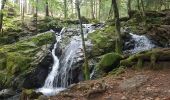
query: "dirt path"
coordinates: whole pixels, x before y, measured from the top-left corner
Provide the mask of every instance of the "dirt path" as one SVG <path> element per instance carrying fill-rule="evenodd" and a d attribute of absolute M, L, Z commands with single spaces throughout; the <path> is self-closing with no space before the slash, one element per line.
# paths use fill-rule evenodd
<path fill-rule="evenodd" d="M 120 75 L 115 77 L 111 75 L 97 80 L 87 81 L 79 83 L 80 84 L 73 85 L 66 91 L 61 93 L 54 97 L 51 97 L 50 100 L 170 100 L 170 68 L 166 69 L 160 70 L 159 71 L 147 70 L 135 71 L 137 70 L 128 69 L 123 73 Z"/>

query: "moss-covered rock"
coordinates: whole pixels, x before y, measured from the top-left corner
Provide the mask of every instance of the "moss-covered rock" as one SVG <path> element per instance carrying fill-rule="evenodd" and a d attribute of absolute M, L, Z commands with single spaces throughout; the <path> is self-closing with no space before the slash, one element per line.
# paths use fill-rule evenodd
<path fill-rule="evenodd" d="M 90 39 L 90 41 L 91 39 L 93 46 L 94 44 L 93 49 L 91 53 L 91 56 L 98 56 L 108 52 L 113 52 L 115 48 L 115 46 L 117 35 L 115 32 L 115 27 L 113 26 L 107 26 L 109 27 L 104 27 L 106 28 L 99 30 L 94 31 L 96 32 L 91 33 L 88 35 L 88 39 Z"/>
<path fill-rule="evenodd" d="M 149 67 L 154 68 L 158 65 L 155 65 L 159 62 L 169 62 L 170 60 L 170 50 L 169 48 L 165 48 L 161 49 L 162 48 L 158 48 L 148 51 L 142 52 L 131 56 L 126 59 L 122 60 L 121 59 L 120 65 L 130 67 L 135 66 L 133 67 L 138 67 L 145 66 L 145 63 L 148 62 L 149 62 L 149 65 L 146 66 Z"/>
<path fill-rule="evenodd" d="M 42 57 L 48 49 L 49 45 L 47 44 L 52 44 L 54 40 L 53 35 L 54 34 L 50 32 L 46 32 L 32 37 L 26 40 L 23 40 L 18 42 L 14 44 L 6 45 L 0 47 L 0 84 L 1 82 L 0 87 L 2 88 L 6 88 L 10 86 L 13 87 L 21 86 L 22 82 L 23 82 L 24 78 L 32 69 L 36 68 L 36 64 L 33 64 L 40 62 L 37 60 L 42 60 L 38 57 L 43 58 Z M 19 81 L 20 82 L 15 82 L 15 81 Z M 44 48 L 45 46 L 45 50 Z M 42 53 L 44 54 L 41 54 Z M 34 62 L 35 61 L 37 62 Z M 16 83 L 18 84 L 15 84 Z"/>
<path fill-rule="evenodd" d="M 104 55 L 103 55 L 100 61 L 96 66 L 96 69 L 103 72 L 108 72 L 112 70 L 118 66 L 119 64 L 121 59 L 122 59 L 121 55 L 120 55 L 116 53 L 109 53 Z"/>

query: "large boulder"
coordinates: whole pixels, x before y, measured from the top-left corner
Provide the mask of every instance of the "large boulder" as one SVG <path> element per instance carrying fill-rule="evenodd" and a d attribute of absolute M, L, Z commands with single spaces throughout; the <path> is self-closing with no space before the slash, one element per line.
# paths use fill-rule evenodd
<path fill-rule="evenodd" d="M 118 37 L 116 33 L 115 32 L 115 27 L 113 26 L 107 26 L 103 28 L 95 31 L 96 32 L 89 33 L 87 39 L 89 39 L 92 43 L 93 44 L 92 51 L 91 51 L 88 53 L 91 57 L 100 56 L 108 52 L 110 52 L 114 51 L 117 37 Z"/>
<path fill-rule="evenodd" d="M 104 55 L 103 55 L 101 59 L 97 65 L 96 66 L 97 68 L 96 69 L 104 72 L 108 72 L 112 70 L 118 66 L 120 62 L 121 58 L 122 59 L 121 55 L 120 55 L 116 53 L 109 53 Z"/>
<path fill-rule="evenodd" d="M 53 33 L 49 32 L 46 32 L 32 37 L 25 40 L 20 41 L 15 43 L 16 44 L 5 45 L 0 47 L 0 70 L 1 68 L 0 75 L 0 89 L 11 87 L 15 89 L 20 89 L 23 87 L 23 83 L 27 75 L 33 70 L 37 68 L 39 63 L 45 58 L 48 53 L 49 48 L 50 48 L 52 43 L 54 42 Z M 44 74 L 44 76 L 45 78 L 47 74 Z M 46 73 L 48 73 L 48 70 L 46 70 Z M 51 59 L 50 62 L 52 62 Z M 45 63 L 44 61 L 43 63 Z M 47 63 L 49 63 L 48 61 Z M 49 44 L 51 45 L 48 45 Z M 43 75 L 42 76 L 43 78 Z"/>
<path fill-rule="evenodd" d="M 159 46 L 164 47 L 170 47 L 170 26 L 168 25 L 161 25 L 159 26 L 154 26 L 149 29 L 148 34 L 154 42 L 156 42 Z"/>

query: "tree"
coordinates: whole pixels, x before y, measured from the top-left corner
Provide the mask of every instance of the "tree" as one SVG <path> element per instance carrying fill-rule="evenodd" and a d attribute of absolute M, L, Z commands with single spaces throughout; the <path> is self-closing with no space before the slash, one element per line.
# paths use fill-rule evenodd
<path fill-rule="evenodd" d="M 94 19 L 95 19 L 94 14 L 94 7 L 93 2 L 94 4 L 93 0 L 90 0 L 91 13 L 91 18 Z"/>
<path fill-rule="evenodd" d="M 5 6 L 6 0 L 2 0 L 1 8 L 0 13 L 0 31 L 2 34 L 3 30 L 2 32 L 3 20 L 3 15 L 4 17 L 3 11 Z"/>
<path fill-rule="evenodd" d="M 120 24 L 119 15 L 119 10 L 118 9 L 116 0 L 112 0 L 113 10 L 114 8 L 114 14 L 115 22 L 116 32 L 118 35 L 118 37 L 116 45 L 116 52 L 121 54 L 122 52 L 122 44 L 121 33 L 120 28 L 121 28 Z"/>
<path fill-rule="evenodd" d="M 46 16 L 49 16 L 49 9 L 48 4 L 48 0 L 46 0 L 45 8 Z"/>
<path fill-rule="evenodd" d="M 90 74 L 88 64 L 88 60 L 87 56 L 86 51 L 85 41 L 83 32 L 82 23 L 80 12 L 80 6 L 79 8 L 80 3 L 79 0 L 76 0 L 76 7 L 77 11 L 80 24 L 80 28 L 81 32 L 82 43 L 84 54 L 84 61 L 85 59 L 84 68 L 85 66 L 84 71 L 85 75 L 85 79 L 88 80 L 90 79 Z"/>
<path fill-rule="evenodd" d="M 128 17 L 131 18 L 131 0 L 128 0 L 127 6 L 128 12 Z"/>
<path fill-rule="evenodd" d="M 64 0 L 64 17 L 66 20 L 68 15 L 67 14 L 67 0 Z"/>

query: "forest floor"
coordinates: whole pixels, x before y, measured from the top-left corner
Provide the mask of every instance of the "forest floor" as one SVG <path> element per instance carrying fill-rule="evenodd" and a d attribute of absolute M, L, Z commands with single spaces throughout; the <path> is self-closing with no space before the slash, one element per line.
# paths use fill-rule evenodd
<path fill-rule="evenodd" d="M 93 80 L 81 82 L 77 84 L 72 85 L 69 89 L 63 92 L 62 92 L 56 96 L 52 97 L 50 97 L 50 100 L 170 100 L 170 68 L 164 68 L 166 69 L 156 70 L 141 70 L 127 69 L 121 74 L 117 76 L 109 75 L 105 77 L 95 80 Z"/>

